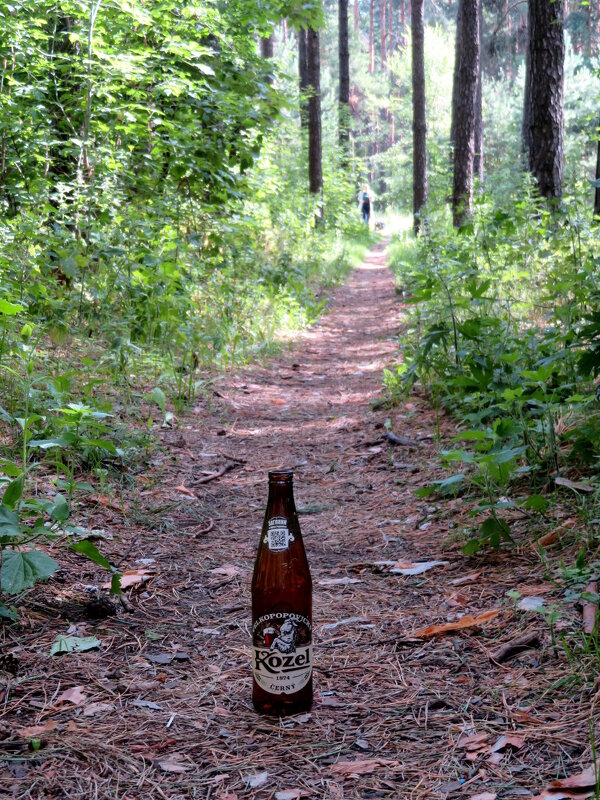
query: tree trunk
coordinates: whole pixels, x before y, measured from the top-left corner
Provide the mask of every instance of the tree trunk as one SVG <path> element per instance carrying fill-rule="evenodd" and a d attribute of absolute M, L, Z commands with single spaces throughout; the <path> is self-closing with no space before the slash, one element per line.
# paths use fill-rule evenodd
<path fill-rule="evenodd" d="M 563 30 L 564 24 L 564 6 L 562 0 L 553 2 L 546 0 L 529 0 L 529 44 L 528 48 L 529 68 L 529 92 L 530 104 L 526 102 L 525 107 L 530 106 L 525 140 L 529 147 L 529 168 L 537 181 L 540 194 L 547 198 L 557 198 L 561 196 L 564 159 L 564 114 L 563 105 L 564 59 L 565 50 Z"/>
<path fill-rule="evenodd" d="M 306 127 L 308 122 L 308 106 L 306 97 L 309 84 L 308 71 L 307 38 L 307 30 L 301 27 L 298 31 L 298 57 L 299 77 L 300 99 L 300 117 L 301 127 Z"/>
<path fill-rule="evenodd" d="M 484 174 L 484 142 L 483 119 L 482 97 L 483 83 L 483 69 L 482 60 L 480 56 L 479 64 L 475 116 L 474 161 L 474 174 L 478 177 L 480 188 L 483 186 Z M 483 13 L 481 12 L 479 18 L 479 49 L 481 54 L 482 44 L 482 21 Z"/>
<path fill-rule="evenodd" d="M 386 20 L 387 0 L 381 0 L 380 7 L 380 35 L 381 61 L 382 71 L 386 70 L 387 55 L 386 48 L 386 38 L 387 34 L 386 27 Z"/>
<path fill-rule="evenodd" d="M 268 60 L 273 59 L 274 54 L 273 39 L 272 35 L 267 37 L 261 37 L 260 43 L 261 47 L 261 55 L 263 59 Z M 266 78 L 267 83 L 271 84 L 273 80 L 272 76 L 270 73 Z"/>
<path fill-rule="evenodd" d="M 594 215 L 600 218 L 600 137 L 597 144 L 597 152 L 596 175 L 595 201 L 594 204 Z"/>
<path fill-rule="evenodd" d="M 287 45 L 288 39 L 288 27 L 287 20 L 284 18 L 282 21 L 282 35 L 283 43 Z"/>
<path fill-rule="evenodd" d="M 472 211 L 475 131 L 476 101 L 480 59 L 479 36 L 479 18 L 481 11 L 481 0 L 460 0 L 457 21 L 457 48 L 460 47 L 460 55 L 457 54 L 455 76 L 456 84 L 453 90 L 453 101 L 454 171 L 452 204 L 454 225 L 459 228 Z"/>
<path fill-rule="evenodd" d="M 348 0 L 338 0 L 338 8 L 339 36 L 338 40 L 339 52 L 339 118 L 338 122 L 339 130 L 339 142 L 346 159 L 348 154 L 349 128 L 349 108 L 350 86 L 349 61 Z"/>
<path fill-rule="evenodd" d="M 425 80 L 424 43 L 424 0 L 412 0 L 412 12 L 411 16 L 412 34 L 412 93 L 413 115 L 413 199 L 414 227 L 415 233 L 419 232 L 421 225 L 421 212 L 427 200 L 428 189 L 427 174 L 426 139 L 426 103 Z"/>
<path fill-rule="evenodd" d="M 354 29 L 357 34 L 360 28 L 359 4 L 359 0 L 354 0 Z"/>
<path fill-rule="evenodd" d="M 474 174 L 478 177 L 480 188 L 483 184 L 484 176 L 484 146 L 483 125 L 482 92 L 482 84 L 483 74 L 480 63 L 480 73 L 478 77 L 478 81 L 476 98 L 475 117 L 474 148 Z"/>
<path fill-rule="evenodd" d="M 307 34 L 307 56 L 309 96 L 308 100 L 309 178 L 309 188 L 311 193 L 320 194 L 323 185 L 322 168 L 321 132 L 320 68 L 319 32 L 309 27 Z"/>
<path fill-rule="evenodd" d="M 374 33 L 374 10 L 375 0 L 370 0 L 370 14 L 369 37 L 369 57 L 370 55 L 369 70 L 370 74 L 374 74 L 375 64 Z"/>

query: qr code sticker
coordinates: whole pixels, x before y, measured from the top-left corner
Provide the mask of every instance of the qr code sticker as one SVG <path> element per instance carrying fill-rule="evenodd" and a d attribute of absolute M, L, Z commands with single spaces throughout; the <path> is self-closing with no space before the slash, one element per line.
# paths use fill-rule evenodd
<path fill-rule="evenodd" d="M 288 546 L 288 532 L 287 528 L 271 528 L 268 532 L 268 547 L 272 550 L 285 550 Z"/>

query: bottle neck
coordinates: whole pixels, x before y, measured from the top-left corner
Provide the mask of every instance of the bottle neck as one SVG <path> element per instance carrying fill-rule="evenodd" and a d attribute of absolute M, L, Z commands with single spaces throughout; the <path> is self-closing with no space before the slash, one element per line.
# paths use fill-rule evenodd
<path fill-rule="evenodd" d="M 268 517 L 280 515 L 286 517 L 295 513 L 295 506 L 293 492 L 293 478 L 291 472 L 269 473 L 269 486 L 267 508 Z"/>

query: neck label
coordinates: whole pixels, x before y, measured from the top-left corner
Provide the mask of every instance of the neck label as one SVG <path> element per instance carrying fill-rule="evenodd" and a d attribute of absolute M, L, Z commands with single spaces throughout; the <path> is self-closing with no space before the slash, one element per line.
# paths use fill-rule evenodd
<path fill-rule="evenodd" d="M 288 549 L 289 545 L 295 541 L 294 537 L 287 525 L 287 520 L 283 517 L 272 517 L 267 524 L 267 533 L 263 541 L 271 551 L 280 552 Z"/>

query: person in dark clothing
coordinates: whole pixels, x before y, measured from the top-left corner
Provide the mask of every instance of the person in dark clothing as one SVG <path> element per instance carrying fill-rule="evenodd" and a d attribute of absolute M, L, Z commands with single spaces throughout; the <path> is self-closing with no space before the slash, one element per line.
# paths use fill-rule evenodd
<path fill-rule="evenodd" d="M 369 224 L 371 208 L 370 198 L 368 192 L 364 190 L 363 194 L 362 203 L 361 207 L 363 222 L 368 225 Z"/>

